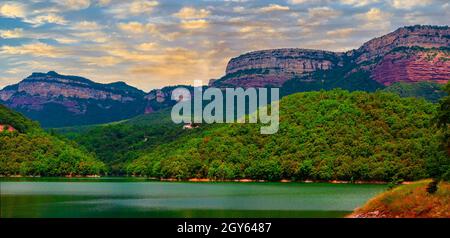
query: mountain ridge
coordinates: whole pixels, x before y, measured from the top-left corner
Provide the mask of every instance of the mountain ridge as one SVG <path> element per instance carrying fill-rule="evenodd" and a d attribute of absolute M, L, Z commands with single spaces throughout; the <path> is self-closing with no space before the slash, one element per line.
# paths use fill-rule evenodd
<path fill-rule="evenodd" d="M 16 84 L 5 87 L 0 93 L 0 101 L 7 106 L 25 114 L 32 119 L 40 121 L 43 126 L 67 126 L 72 125 L 101 123 L 124 119 L 144 113 L 146 103 L 144 99 L 145 92 L 121 82 L 117 82 L 106 84 L 97 83 L 86 78 L 59 74 L 54 71 L 46 73 L 33 73 L 28 77 Z M 48 117 L 49 113 L 57 113 L 59 118 L 53 119 Z M 123 111 L 118 113 L 114 111 Z"/>
<path fill-rule="evenodd" d="M 450 73 L 450 30 L 448 26 L 418 26 L 403 27 L 383 36 L 375 38 L 365 43 L 361 47 L 345 52 L 336 52 L 320 50 L 293 48 L 272 49 L 249 52 L 230 59 L 223 77 L 209 81 L 209 86 L 221 88 L 230 87 L 280 87 L 282 96 L 298 92 L 325 90 L 340 88 L 352 91 L 359 90 L 371 92 L 389 87 L 398 83 L 413 83 L 426 82 L 441 84 L 448 82 Z M 138 115 L 152 113 L 171 106 L 176 102 L 171 100 L 171 93 L 176 86 L 170 86 L 145 92 L 120 81 L 107 84 L 98 83 L 82 77 L 61 75 L 53 71 L 46 73 L 34 73 L 17 84 L 4 87 L 0 92 L 0 103 L 25 114 L 32 119 L 40 122 L 45 127 L 61 127 L 105 123 L 127 119 Z M 429 97 L 436 101 L 441 93 Z M 193 86 L 183 86 L 191 90 Z M 426 88 L 419 85 L 417 89 Z M 428 93 L 433 91 L 426 89 Z"/>
<path fill-rule="evenodd" d="M 450 72 L 450 31 L 448 26 L 427 26 L 418 25 L 404 27 L 380 37 L 375 38 L 365 43 L 361 47 L 345 52 L 337 52 L 296 48 L 271 49 L 251 52 L 246 53 L 231 59 L 228 64 L 225 76 L 219 79 L 212 79 L 208 85 L 218 87 L 238 86 L 251 87 L 263 87 L 269 85 L 281 87 L 287 81 L 298 78 L 305 81 L 325 80 L 321 78 L 312 78 L 309 74 L 321 71 L 339 70 L 344 72 L 343 81 L 358 72 L 368 72 L 370 79 L 387 86 L 393 83 L 409 81 L 415 82 L 420 81 L 435 81 L 439 83 L 447 83 Z M 407 52 L 409 48 L 416 51 L 420 51 L 422 57 L 415 57 Z M 439 69 L 437 73 L 430 73 L 424 74 L 420 71 L 427 68 Z M 393 70 L 395 75 L 387 81 L 383 80 L 383 76 L 392 74 Z M 400 59 L 404 60 L 399 64 L 390 64 L 388 63 Z M 400 72 L 397 76 L 394 72 Z"/>

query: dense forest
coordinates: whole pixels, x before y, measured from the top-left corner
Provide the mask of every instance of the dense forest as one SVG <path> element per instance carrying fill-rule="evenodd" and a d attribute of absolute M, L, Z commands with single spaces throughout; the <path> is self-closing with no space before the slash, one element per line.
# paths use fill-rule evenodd
<path fill-rule="evenodd" d="M 128 174 L 156 177 L 184 179 L 191 178 L 231 179 L 244 178 L 271 180 L 289 179 L 296 180 L 377 180 L 386 181 L 415 180 L 432 176 L 450 177 L 450 161 L 442 145 L 444 134 L 432 121 L 436 117 L 438 105 L 430 103 L 422 99 L 404 98 L 394 94 L 380 91 L 373 93 L 333 90 L 327 91 L 300 93 L 284 97 L 280 104 L 280 131 L 274 135 L 261 135 L 257 124 L 224 124 L 207 126 L 197 129 L 197 132 L 181 136 L 171 143 L 166 143 L 156 147 L 127 166 Z"/>
<path fill-rule="evenodd" d="M 395 83 L 382 90 L 389 92 L 395 93 L 403 97 L 410 97 L 423 98 L 429 101 L 437 103 L 437 102 L 448 94 L 444 90 L 443 85 L 431 82 L 418 82 L 416 83 Z"/>
<path fill-rule="evenodd" d="M 181 135 L 185 133 L 191 133 L 191 131 L 186 131 L 182 130 L 182 125 L 175 124 L 171 121 L 170 114 L 170 110 L 166 109 L 161 111 L 146 115 L 142 115 L 123 122 L 94 126 L 90 128 L 80 127 L 66 128 L 55 130 L 59 133 L 62 133 L 70 139 L 76 142 L 90 151 L 96 154 L 99 159 L 106 163 L 110 168 L 110 172 L 114 175 L 126 175 L 125 169 L 126 165 L 159 145 L 173 141 Z"/>
<path fill-rule="evenodd" d="M 373 93 L 338 90 L 298 93 L 284 97 L 280 104 L 280 131 L 274 135 L 260 135 L 259 124 L 226 124 L 202 125 L 197 129 L 185 130 L 171 121 L 168 109 L 116 123 L 85 127 L 64 128 L 55 131 L 64 133 L 66 137 L 58 136 L 54 131 L 44 132 L 38 124 L 0 105 L 0 123 L 14 127 L 17 131 L 0 133 L 0 175 L 32 175 L 53 176 L 102 174 L 147 176 L 161 178 L 208 178 L 218 180 L 246 178 L 276 181 L 281 179 L 302 180 L 373 180 L 390 181 L 413 180 L 430 177 L 450 177 L 450 162 L 446 150 L 449 144 L 448 119 L 448 106 L 430 103 L 422 99 L 404 98 L 383 90 Z M 446 96 L 441 102 L 450 101 Z"/>
<path fill-rule="evenodd" d="M 5 130 L 0 133 L 0 175 L 60 176 L 91 175 L 98 175 L 106 173 L 107 169 L 103 162 L 99 161 L 91 154 L 80 148 L 75 143 L 59 137 L 52 135 L 43 131 L 38 124 L 26 118 L 20 114 L 12 111 L 0 104 L 0 124 L 10 126 L 16 129 L 16 131 L 10 132 Z"/>

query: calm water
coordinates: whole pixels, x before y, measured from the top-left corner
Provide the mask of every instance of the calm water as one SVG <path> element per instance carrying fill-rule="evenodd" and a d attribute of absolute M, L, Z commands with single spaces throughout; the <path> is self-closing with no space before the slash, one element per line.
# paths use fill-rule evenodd
<path fill-rule="evenodd" d="M 309 183 L 184 183 L 158 182 L 135 179 L 120 179 L 116 178 L 108 179 L 8 179 L 2 178 L 0 182 L 1 196 L 1 217 L 184 217 L 343 217 L 375 195 L 385 189 L 386 185 L 372 185 Z"/>

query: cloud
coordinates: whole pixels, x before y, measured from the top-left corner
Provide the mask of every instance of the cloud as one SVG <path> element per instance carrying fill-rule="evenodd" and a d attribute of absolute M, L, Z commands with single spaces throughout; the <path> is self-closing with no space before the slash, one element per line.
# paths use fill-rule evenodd
<path fill-rule="evenodd" d="M 106 34 L 100 31 L 91 31 L 89 32 L 77 32 L 75 35 L 78 39 L 84 41 L 88 42 L 103 43 L 107 42 L 111 39 Z"/>
<path fill-rule="evenodd" d="M 159 54 L 153 55 L 150 61 L 144 62 L 140 64 L 131 66 L 129 70 L 131 74 L 138 76 L 150 76 L 154 79 L 162 80 L 163 85 L 192 84 L 193 79 L 201 79 L 209 76 L 209 70 L 211 67 L 212 62 L 205 57 L 201 57 L 200 53 L 196 51 L 183 48 L 166 48 Z"/>
<path fill-rule="evenodd" d="M 156 7 L 159 5 L 159 1 L 137 0 L 131 0 L 133 1 L 129 1 L 122 3 L 116 4 L 111 6 L 107 11 L 108 12 L 114 15 L 118 18 L 121 19 L 126 18 L 130 16 L 135 16 L 147 13 L 147 14 L 151 13 L 154 9 Z"/>
<path fill-rule="evenodd" d="M 392 14 L 385 12 L 378 8 L 371 8 L 371 9 L 366 12 L 367 13 L 357 14 L 354 18 L 361 21 L 359 27 L 360 29 L 365 30 L 384 31 L 388 29 L 391 24 L 390 19 Z"/>
<path fill-rule="evenodd" d="M 159 5 L 159 2 L 155 1 L 151 1 L 141 0 L 139 1 L 134 1 L 130 4 L 129 9 L 129 11 L 133 14 L 138 14 L 146 12 L 150 12 L 153 11 L 153 8 Z"/>
<path fill-rule="evenodd" d="M 431 4 L 432 2 L 432 0 L 391 0 L 390 3 L 392 7 L 399 9 L 410 9 L 421 6 L 425 6 Z"/>
<path fill-rule="evenodd" d="M 329 31 L 326 34 L 329 36 L 334 37 L 338 37 L 343 38 L 347 37 L 352 34 L 357 30 L 353 28 L 343 28 L 341 29 L 340 29 Z"/>
<path fill-rule="evenodd" d="M 60 37 L 56 37 L 58 38 L 54 38 L 58 43 L 65 44 L 71 44 L 79 42 L 79 40 L 74 38 Z"/>
<path fill-rule="evenodd" d="M 66 51 L 55 47 L 44 43 L 38 42 L 39 43 L 34 43 L 26 44 L 18 46 L 11 46 L 5 45 L 1 47 L 0 48 L 0 54 L 15 55 L 26 55 L 41 56 L 45 57 L 54 58 L 59 56 L 63 56 L 66 52 Z"/>
<path fill-rule="evenodd" d="M 329 7 L 316 7 L 314 8 L 309 8 L 308 10 L 308 14 L 310 18 L 333 18 L 337 17 L 341 15 L 341 12 L 336 10 Z"/>
<path fill-rule="evenodd" d="M 289 0 L 288 2 L 291 4 L 301 4 L 309 2 L 311 2 L 311 0 Z"/>
<path fill-rule="evenodd" d="M 83 21 L 74 23 L 73 22 L 72 29 L 76 30 L 85 31 L 90 31 L 97 30 L 101 29 L 101 27 L 97 22 L 91 21 Z"/>
<path fill-rule="evenodd" d="M 203 9 L 197 9 L 190 7 L 183 7 L 182 9 L 173 15 L 181 19 L 192 19 L 205 18 L 209 16 L 211 12 L 209 10 Z"/>
<path fill-rule="evenodd" d="M 181 27 L 181 28 L 190 30 L 203 29 L 208 27 L 209 25 L 208 21 L 207 21 L 203 19 L 199 19 L 195 20 L 182 20 L 180 25 Z"/>
<path fill-rule="evenodd" d="M 347 5 L 351 5 L 357 7 L 361 7 L 376 3 L 377 3 L 381 0 L 340 0 L 341 3 Z"/>
<path fill-rule="evenodd" d="M 342 12 L 339 11 L 328 7 L 316 7 L 312 8 L 309 8 L 308 11 L 306 18 L 300 18 L 298 21 L 299 25 L 306 28 L 304 30 L 308 31 L 312 31 L 311 27 L 315 27 L 319 26 L 324 25 L 330 21 L 330 20 L 338 17 L 342 15 Z"/>
<path fill-rule="evenodd" d="M 152 51 L 158 48 L 160 46 L 157 43 L 153 42 L 149 42 L 147 43 L 142 43 L 138 45 L 135 47 L 137 50 L 144 51 Z"/>
<path fill-rule="evenodd" d="M 0 15 L 9 18 L 22 18 L 26 17 L 26 10 L 25 5 L 21 4 L 22 3 L 11 2 L 7 2 L 3 4 L 0 4 Z"/>
<path fill-rule="evenodd" d="M 375 21 L 379 21 L 384 20 L 384 18 L 386 15 L 378 8 L 371 8 L 370 10 L 363 15 L 362 16 L 367 20 L 372 22 Z"/>
<path fill-rule="evenodd" d="M 107 67 L 115 66 L 123 61 L 120 58 L 111 56 L 100 56 L 98 57 L 82 57 L 81 56 L 80 61 L 90 66 Z"/>
<path fill-rule="evenodd" d="M 61 6 L 62 7 L 61 10 L 79 10 L 87 8 L 91 5 L 91 1 L 89 0 L 55 0 L 54 2 Z"/>
<path fill-rule="evenodd" d="M 246 8 L 242 6 L 238 6 L 233 8 L 233 12 L 237 13 L 241 13 L 245 11 L 246 9 Z"/>
<path fill-rule="evenodd" d="M 27 22 L 33 24 L 37 26 L 42 25 L 47 23 L 51 23 L 61 25 L 65 25 L 69 22 L 63 17 L 53 13 L 49 13 L 51 14 L 41 15 L 39 15 L 35 17 L 30 19 L 26 19 L 25 22 Z"/>
<path fill-rule="evenodd" d="M 111 2 L 111 0 L 97 0 L 97 4 L 101 6 L 106 6 L 110 4 Z"/>
<path fill-rule="evenodd" d="M 258 8 L 258 12 L 262 13 L 266 13 L 276 11 L 287 11 L 291 9 L 287 6 L 283 6 L 276 4 L 270 4 L 270 5 L 263 7 L 262 6 L 259 10 Z"/>
<path fill-rule="evenodd" d="M 138 22 L 129 22 L 127 23 L 120 23 L 118 24 L 118 28 L 123 31 L 126 32 L 134 34 L 153 33 L 157 32 L 157 29 L 155 25 L 150 23 L 146 24 L 145 24 Z"/>
<path fill-rule="evenodd" d="M 245 33 L 245 34 L 249 33 L 253 34 L 257 33 L 261 33 L 265 34 L 272 33 L 276 32 L 275 29 L 269 26 L 244 26 L 246 27 L 242 27 L 239 31 L 241 33 Z"/>
<path fill-rule="evenodd" d="M 8 38 L 21 38 L 23 35 L 23 29 L 21 28 L 16 28 L 12 30 L 0 30 L 0 37 L 3 38 L 7 39 Z"/>
<path fill-rule="evenodd" d="M 127 82 L 148 89 L 152 87 L 187 82 L 196 79 L 205 80 L 222 76 L 229 59 L 245 52 L 270 48 L 297 47 L 336 50 L 357 48 L 365 41 L 387 33 L 399 26 L 418 24 L 448 24 L 448 14 L 450 7 L 446 0 L 428 0 L 423 1 L 409 0 L 271 0 L 262 1 L 248 0 L 161 1 L 157 0 L 84 0 L 80 1 L 32 0 L 0 0 L 0 18 L 8 18 L 0 28 L 0 40 L 7 38 L 0 47 L 0 72 L 6 72 L 20 72 L 13 77 L 25 76 L 33 70 L 49 69 L 80 74 L 88 72 L 94 79 L 107 81 L 119 79 L 120 75 L 132 73 Z"/>

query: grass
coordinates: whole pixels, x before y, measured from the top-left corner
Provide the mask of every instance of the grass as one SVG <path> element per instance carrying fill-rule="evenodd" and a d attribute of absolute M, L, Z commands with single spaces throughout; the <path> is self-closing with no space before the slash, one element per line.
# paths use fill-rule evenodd
<path fill-rule="evenodd" d="M 450 183 L 446 182 L 439 182 L 437 193 L 431 194 L 427 193 L 426 189 L 431 180 L 422 180 L 411 184 L 402 185 L 379 195 L 372 199 L 365 205 L 361 208 L 357 209 L 354 213 L 348 216 L 354 218 L 450 218 Z"/>

